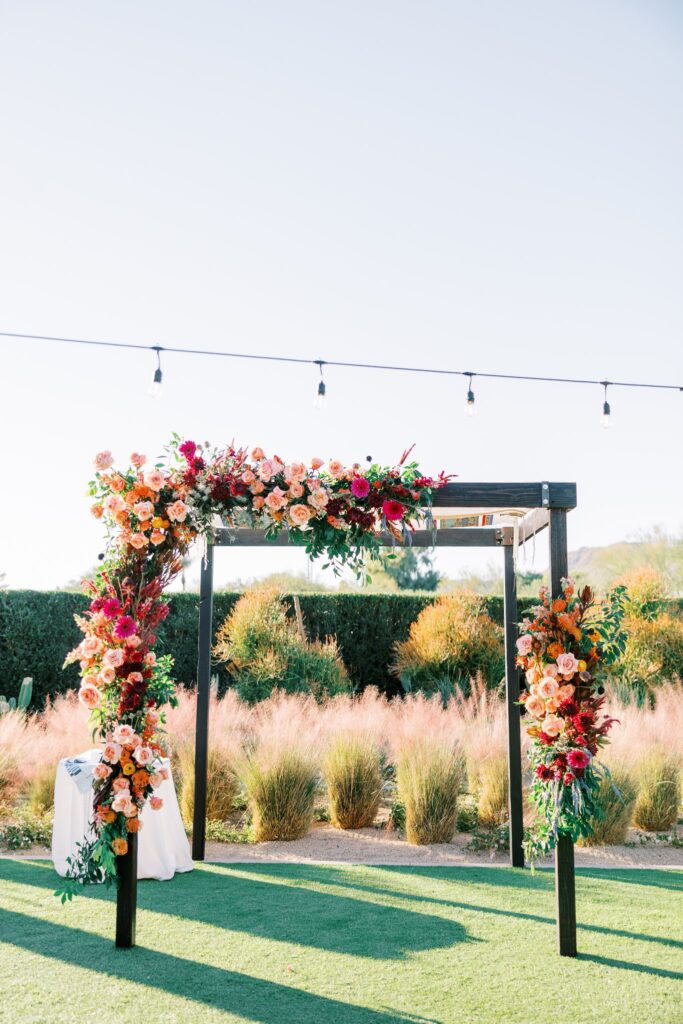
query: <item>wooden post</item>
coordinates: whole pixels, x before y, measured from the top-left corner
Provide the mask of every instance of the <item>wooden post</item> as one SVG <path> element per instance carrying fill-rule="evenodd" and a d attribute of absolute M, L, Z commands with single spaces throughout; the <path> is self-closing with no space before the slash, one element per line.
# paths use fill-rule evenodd
<path fill-rule="evenodd" d="M 213 546 L 210 541 L 207 545 L 206 556 L 201 562 L 200 585 L 197 690 L 194 797 L 192 855 L 194 860 L 204 860 L 205 854 L 207 771 L 208 763 L 208 732 L 211 677 L 212 616 L 213 593 Z"/>
<path fill-rule="evenodd" d="M 508 788 L 510 844 L 510 862 L 513 867 L 524 867 L 523 838 L 523 808 L 519 698 L 519 672 L 516 665 L 517 613 L 517 597 L 513 547 L 507 544 L 504 548 L 504 595 L 505 679 L 508 737 Z"/>
<path fill-rule="evenodd" d="M 116 934 L 115 945 L 119 948 L 132 948 L 135 944 L 137 895 L 137 841 L 138 837 L 136 833 L 130 833 L 127 838 L 128 844 L 128 850 L 126 854 L 116 857 L 118 880 L 116 915 Z"/>
<path fill-rule="evenodd" d="M 560 835 L 555 854 L 555 879 L 558 951 L 561 956 L 577 957 L 574 845 L 570 837 Z M 567 522 L 565 509 L 551 509 L 549 518 L 550 566 L 551 593 L 553 598 L 561 597 L 561 580 L 568 575 Z"/>

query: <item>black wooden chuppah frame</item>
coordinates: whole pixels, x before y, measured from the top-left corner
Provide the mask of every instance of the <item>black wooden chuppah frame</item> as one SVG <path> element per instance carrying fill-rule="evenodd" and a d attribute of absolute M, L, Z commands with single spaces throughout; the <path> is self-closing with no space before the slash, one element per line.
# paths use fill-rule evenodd
<path fill-rule="evenodd" d="M 516 664 L 517 600 L 514 554 L 515 543 L 523 544 L 547 527 L 549 531 L 551 592 L 553 597 L 561 596 L 561 578 L 567 576 L 567 512 L 577 506 L 575 483 L 538 482 L 534 483 L 451 483 L 434 493 L 433 509 L 445 509 L 489 511 L 525 510 L 517 526 L 463 527 L 416 531 L 411 539 L 414 547 L 502 547 L 504 554 L 504 604 L 505 682 L 507 712 L 510 843 L 510 862 L 513 867 L 523 867 L 523 808 L 519 693 L 520 677 Z M 211 680 L 211 651 L 213 628 L 213 560 L 215 547 L 272 546 L 284 547 L 292 544 L 285 531 L 273 540 L 267 540 L 263 530 L 219 528 L 215 530 L 201 565 L 199 613 L 199 637 L 194 810 L 192 855 L 195 860 L 204 861 L 205 852 L 209 701 Z M 558 952 L 564 956 L 577 956 L 574 863 L 574 852 L 572 840 L 561 836 L 556 851 L 555 870 Z M 385 540 L 388 547 L 394 542 L 388 533 Z"/>

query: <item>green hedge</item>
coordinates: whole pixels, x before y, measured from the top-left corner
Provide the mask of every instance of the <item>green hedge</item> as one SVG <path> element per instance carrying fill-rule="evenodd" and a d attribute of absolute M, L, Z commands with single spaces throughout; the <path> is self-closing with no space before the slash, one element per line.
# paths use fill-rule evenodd
<path fill-rule="evenodd" d="M 86 610 L 88 598 L 73 592 L 0 591 L 0 694 L 16 695 L 22 678 L 30 674 L 34 680 L 34 706 L 43 706 L 46 697 L 77 686 L 79 676 L 77 664 L 61 669 L 65 656 L 80 640 L 81 635 L 73 619 L 73 614 Z M 375 685 L 388 692 L 399 692 L 400 686 L 388 671 L 394 641 L 406 639 L 410 625 L 424 607 L 435 599 L 434 594 L 303 594 L 299 596 L 309 639 L 322 639 L 330 634 L 336 636 L 349 674 L 358 688 Z M 197 594 L 171 594 L 171 613 L 159 629 L 159 653 L 172 653 L 175 660 L 175 677 L 181 684 L 194 685 L 196 672 L 198 599 Z M 218 628 L 240 595 L 235 593 L 217 593 L 214 598 L 214 632 Z M 503 613 L 502 598 L 487 598 L 488 612 L 495 621 L 502 623 Z M 519 601 L 522 609 L 534 602 Z"/>

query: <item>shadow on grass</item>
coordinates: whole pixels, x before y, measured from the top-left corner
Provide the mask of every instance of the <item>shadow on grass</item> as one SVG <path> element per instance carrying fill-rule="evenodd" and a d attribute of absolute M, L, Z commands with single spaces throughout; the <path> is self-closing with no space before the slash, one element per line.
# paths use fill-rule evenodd
<path fill-rule="evenodd" d="M 617 882 L 631 884 L 683 893 L 683 872 L 680 868 L 666 869 L 610 869 L 588 868 L 583 867 L 576 870 L 577 877 L 585 877 L 597 880 L 607 879 Z"/>
<path fill-rule="evenodd" d="M 332 952 L 384 960 L 400 960 L 418 951 L 450 947 L 460 942 L 474 941 L 460 923 L 420 910 L 410 910 L 312 889 L 307 886 L 266 881 L 233 875 L 228 879 L 215 866 L 208 870 L 177 876 L 170 882 L 141 882 L 138 887 L 138 909 L 177 916 L 232 931 Z M 0 877 L 17 883 L 55 889 L 56 875 L 43 867 L 24 861 L 10 861 L 0 865 Z M 113 900 L 116 893 L 98 888 L 87 892 L 88 898 Z M 384 893 L 378 888 L 376 895 L 383 897 Z"/>
<path fill-rule="evenodd" d="M 668 969 L 653 967 L 628 961 L 619 960 L 602 956 L 578 953 L 578 958 L 580 961 L 591 962 L 610 967 L 632 971 L 649 975 L 654 975 L 675 980 L 683 980 L 683 973 Z"/>
<path fill-rule="evenodd" d="M 487 906 L 471 902 L 463 902 L 436 897 L 428 894 L 415 894 L 402 889 L 391 889 L 385 883 L 374 886 L 343 879 L 344 869 L 331 869 L 320 865 L 294 864 L 261 865 L 252 863 L 213 866 L 224 869 L 237 868 L 241 871 L 275 877 L 282 877 L 341 888 L 408 901 L 418 902 L 422 905 L 433 905 L 489 915 L 507 917 L 547 925 L 555 926 L 555 918 L 538 915 L 527 912 Z M 672 938 L 589 924 L 579 920 L 577 925 L 580 930 L 658 944 L 673 948 L 683 948 L 683 942 Z M 453 869 L 443 868 L 402 867 L 369 865 L 368 870 L 380 870 L 394 875 L 419 876 L 452 883 L 454 879 Z M 500 886 L 500 868 L 466 868 L 465 881 L 496 886 Z M 530 890 L 552 892 L 554 888 L 554 879 L 552 874 L 543 878 L 527 873 L 528 884 L 519 887 Z M 626 881 L 620 877 L 622 872 L 601 871 L 595 875 L 599 880 Z"/>
<path fill-rule="evenodd" d="M 113 977 L 182 997 L 189 1001 L 230 1013 L 258 1024 L 283 1024 L 290 1021 L 299 1024 L 320 1024 L 325 1021 L 341 1024 L 408 1024 L 422 1018 L 356 1006 L 280 984 L 159 952 L 139 946 L 132 950 L 116 950 L 112 941 L 83 930 L 71 928 L 26 915 L 0 909 L 0 931 L 6 944 L 55 960 L 92 971 L 94 985 L 101 984 L 104 977 Z"/>

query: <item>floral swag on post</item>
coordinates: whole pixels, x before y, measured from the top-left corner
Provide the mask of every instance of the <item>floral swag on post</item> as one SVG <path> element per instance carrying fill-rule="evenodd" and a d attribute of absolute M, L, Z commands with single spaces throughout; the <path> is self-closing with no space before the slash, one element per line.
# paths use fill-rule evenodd
<path fill-rule="evenodd" d="M 594 821 L 604 816 L 597 799 L 601 780 L 609 774 L 607 768 L 596 760 L 601 747 L 609 743 L 608 734 L 615 720 L 602 712 L 605 700 L 602 682 L 606 669 L 623 652 L 625 639 L 622 629 L 624 587 L 616 587 L 600 604 L 587 585 L 578 594 L 572 579 L 562 579 L 562 596 L 552 600 L 548 589 L 543 587 L 532 619 L 525 618 L 520 625 L 517 664 L 525 671 L 527 687 L 519 699 L 532 723 L 527 729 L 531 742 L 529 756 L 534 774 L 531 794 L 538 810 L 537 820 L 525 836 L 525 852 L 531 863 L 555 848 L 559 834 L 575 839 L 592 834 Z"/>
<path fill-rule="evenodd" d="M 58 896 L 69 900 L 81 884 L 117 880 L 117 857 L 127 854 L 129 834 L 141 831 L 140 813 L 146 802 L 155 810 L 163 803 L 154 793 L 167 774 L 160 761 L 165 756 L 163 707 L 175 703 L 171 656 L 155 656 L 156 629 L 169 613 L 163 591 L 182 568 L 182 558 L 198 536 L 209 537 L 216 514 L 228 526 L 251 526 L 265 529 L 270 540 L 286 529 L 293 542 L 304 546 L 311 559 L 325 554 L 336 573 L 346 564 L 360 577 L 366 554 L 379 551 L 382 531 L 388 531 L 396 541 L 407 541 L 421 519 L 429 523 L 432 494 L 450 479 L 442 473 L 435 479 L 422 475 L 415 462 L 408 462 L 409 448 L 395 468 L 355 464 L 348 469 L 339 461 L 285 464 L 279 457 L 266 458 L 263 449 L 214 448 L 173 436 L 165 460 L 148 469 L 145 455 L 132 454 L 128 470 L 116 471 L 110 451 L 101 452 L 95 459 L 96 475 L 89 487 L 93 514 L 107 525 L 108 541 L 102 567 L 87 586 L 93 597 L 88 611 L 75 619 L 85 638 L 68 656 L 65 663 L 79 662 L 82 676 L 79 698 L 90 710 L 94 733 L 104 741 L 101 760 L 95 767 L 92 837 L 80 844 Z"/>

